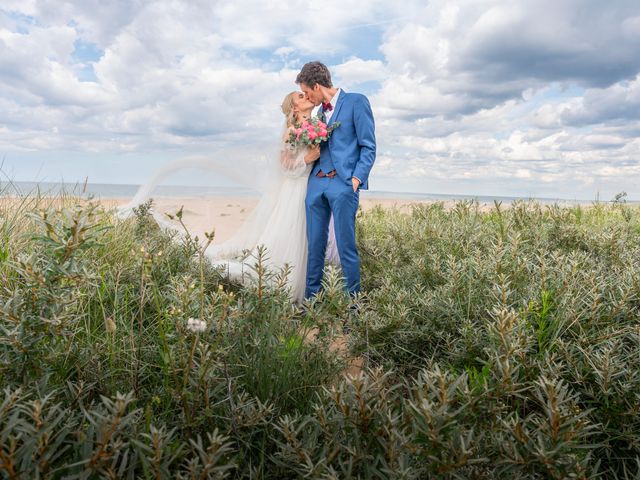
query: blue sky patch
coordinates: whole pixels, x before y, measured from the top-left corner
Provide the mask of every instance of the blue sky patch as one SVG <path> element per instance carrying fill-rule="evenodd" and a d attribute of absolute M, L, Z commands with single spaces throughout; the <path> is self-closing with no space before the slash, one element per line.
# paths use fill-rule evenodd
<path fill-rule="evenodd" d="M 15 23 L 15 32 L 23 34 L 28 34 L 31 27 L 37 25 L 36 19 L 34 17 L 18 12 L 0 9 L 0 13 Z"/>
<path fill-rule="evenodd" d="M 72 57 L 75 62 L 85 63 L 88 62 L 97 62 L 104 54 L 104 50 L 99 48 L 96 44 L 82 40 L 83 39 L 79 39 L 74 42 L 74 50 L 72 54 Z"/>

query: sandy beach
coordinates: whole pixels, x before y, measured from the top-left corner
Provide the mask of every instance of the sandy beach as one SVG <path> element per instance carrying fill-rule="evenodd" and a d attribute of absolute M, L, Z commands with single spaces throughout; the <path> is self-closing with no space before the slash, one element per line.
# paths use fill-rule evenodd
<path fill-rule="evenodd" d="M 236 197 L 180 198 L 166 198 L 160 197 L 154 199 L 155 210 L 162 213 L 174 214 L 183 206 L 183 220 L 189 227 L 192 234 L 202 236 L 206 232 L 215 231 L 215 243 L 221 242 L 229 238 L 249 216 L 257 203 L 258 198 Z M 408 211 L 413 203 L 433 203 L 433 201 L 427 201 L 369 198 L 363 198 L 360 203 L 361 208 L 366 211 L 378 206 L 387 209 L 395 208 L 402 211 Z M 110 199 L 99 200 L 107 208 L 113 208 L 127 203 L 129 199 Z"/>
<path fill-rule="evenodd" d="M 258 201 L 257 197 L 236 196 L 180 197 L 159 196 L 154 198 L 154 209 L 162 214 L 175 214 L 182 207 L 184 223 L 189 227 L 189 232 L 202 238 L 205 232 L 215 231 L 215 243 L 223 242 L 230 237 L 251 214 Z M 458 202 L 457 200 L 444 200 L 370 197 L 363 194 L 360 200 L 360 208 L 364 211 L 370 210 L 377 206 L 387 209 L 395 209 L 401 212 L 409 212 L 412 205 L 423 204 L 443 203 L 445 209 L 453 208 Z M 128 203 L 131 198 L 94 198 L 108 210 Z M 0 196 L 0 206 L 5 202 L 30 202 L 31 197 Z M 489 202 L 479 202 L 479 210 L 485 212 L 494 208 L 494 204 Z M 589 202 L 569 202 L 565 205 L 580 204 L 588 208 Z M 60 198 L 44 196 L 50 199 L 50 203 L 56 203 Z M 509 208 L 511 202 L 505 202 L 502 207 Z M 165 219 L 170 222 L 169 218 L 165 215 Z M 178 222 L 172 222 L 178 227 Z"/>

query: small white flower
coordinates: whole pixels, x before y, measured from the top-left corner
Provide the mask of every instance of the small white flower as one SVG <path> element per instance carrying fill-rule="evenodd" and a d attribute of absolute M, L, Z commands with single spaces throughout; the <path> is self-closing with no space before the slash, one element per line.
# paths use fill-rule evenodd
<path fill-rule="evenodd" d="M 187 329 L 193 332 L 204 332 L 207 328 L 207 323 L 204 321 L 198 319 L 190 318 L 189 318 L 187 322 Z"/>

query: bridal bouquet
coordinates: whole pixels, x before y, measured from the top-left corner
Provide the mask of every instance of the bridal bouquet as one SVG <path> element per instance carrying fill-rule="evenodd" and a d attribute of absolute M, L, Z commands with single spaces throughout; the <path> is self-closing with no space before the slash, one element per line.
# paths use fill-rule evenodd
<path fill-rule="evenodd" d="M 305 121 L 290 132 L 287 142 L 294 148 L 302 145 L 307 146 L 314 146 L 328 140 L 333 130 L 339 126 L 341 122 L 335 122 L 330 126 L 323 122 L 318 117 L 313 117 L 310 119 Z"/>

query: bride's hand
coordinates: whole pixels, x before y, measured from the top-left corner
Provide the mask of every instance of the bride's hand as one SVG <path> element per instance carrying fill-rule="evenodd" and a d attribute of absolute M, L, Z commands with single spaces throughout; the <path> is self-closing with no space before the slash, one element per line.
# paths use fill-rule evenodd
<path fill-rule="evenodd" d="M 311 147 L 304 157 L 305 164 L 309 164 L 314 162 L 320 158 L 320 146 L 318 145 L 313 146 L 315 147 Z"/>

